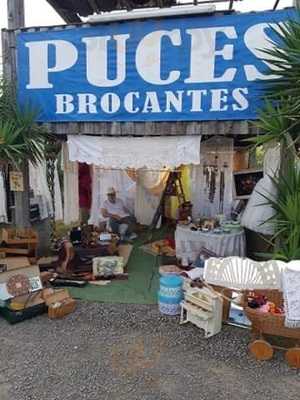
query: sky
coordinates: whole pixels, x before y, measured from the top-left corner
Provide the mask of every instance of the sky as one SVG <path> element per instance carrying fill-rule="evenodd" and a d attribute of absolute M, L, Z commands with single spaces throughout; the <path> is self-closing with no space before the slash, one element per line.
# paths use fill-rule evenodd
<path fill-rule="evenodd" d="M 64 22 L 49 4 L 44 0 L 25 0 L 25 22 L 26 26 L 42 26 L 63 24 Z M 270 9 L 274 6 L 275 0 L 243 0 L 235 3 L 235 9 L 241 11 L 254 11 Z M 7 0 L 0 0 L 0 29 L 7 27 Z M 280 0 L 279 8 L 287 7 L 293 5 L 293 0 Z M 224 4 L 217 7 L 224 8 Z M 0 56 L 1 54 L 1 40 L 0 42 Z"/>

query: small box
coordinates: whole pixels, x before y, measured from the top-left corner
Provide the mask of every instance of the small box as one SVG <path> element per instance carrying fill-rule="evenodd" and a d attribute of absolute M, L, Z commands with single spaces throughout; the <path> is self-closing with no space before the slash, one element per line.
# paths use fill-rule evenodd
<path fill-rule="evenodd" d="M 71 297 L 67 289 L 56 290 L 50 289 L 45 289 L 43 292 L 43 297 L 48 307 L 48 314 L 49 318 L 53 319 L 62 318 L 67 315 L 71 313 L 75 310 L 76 304 L 75 300 Z"/>
<path fill-rule="evenodd" d="M 48 308 L 48 316 L 49 318 L 54 319 L 62 318 L 67 315 L 71 313 L 75 310 L 76 304 L 75 300 L 73 298 L 69 297 L 60 302 L 54 303 L 55 304 L 50 304 Z"/>

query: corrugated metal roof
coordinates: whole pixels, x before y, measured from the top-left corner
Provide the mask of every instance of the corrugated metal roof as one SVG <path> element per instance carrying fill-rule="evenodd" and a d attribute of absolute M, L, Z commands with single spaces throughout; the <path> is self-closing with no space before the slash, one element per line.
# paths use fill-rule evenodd
<path fill-rule="evenodd" d="M 94 13 L 124 9 L 130 10 L 135 8 L 146 7 L 168 7 L 177 3 L 177 0 L 46 0 L 58 13 L 67 23 L 76 23 L 81 22 L 80 16 L 85 17 Z"/>

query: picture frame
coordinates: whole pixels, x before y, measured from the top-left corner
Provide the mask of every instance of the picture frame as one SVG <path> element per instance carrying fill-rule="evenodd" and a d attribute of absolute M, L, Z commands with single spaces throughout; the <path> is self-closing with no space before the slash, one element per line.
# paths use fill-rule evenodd
<path fill-rule="evenodd" d="M 242 170 L 234 172 L 233 175 L 234 197 L 235 199 L 240 200 L 249 199 L 255 187 L 259 180 L 263 178 L 264 174 L 262 169 L 245 169 L 247 170 Z"/>

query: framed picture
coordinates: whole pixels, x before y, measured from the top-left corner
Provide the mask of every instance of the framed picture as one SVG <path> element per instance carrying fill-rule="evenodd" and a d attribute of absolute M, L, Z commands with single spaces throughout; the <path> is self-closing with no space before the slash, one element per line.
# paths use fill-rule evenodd
<path fill-rule="evenodd" d="M 24 190 L 24 183 L 23 176 L 22 172 L 16 171 L 10 171 L 9 176 L 10 191 L 23 192 Z"/>
<path fill-rule="evenodd" d="M 259 169 L 249 169 L 245 170 L 238 171 L 233 173 L 234 188 L 235 192 L 234 195 L 235 199 L 248 199 L 251 195 L 255 186 L 260 179 L 263 178 L 263 171 Z"/>

